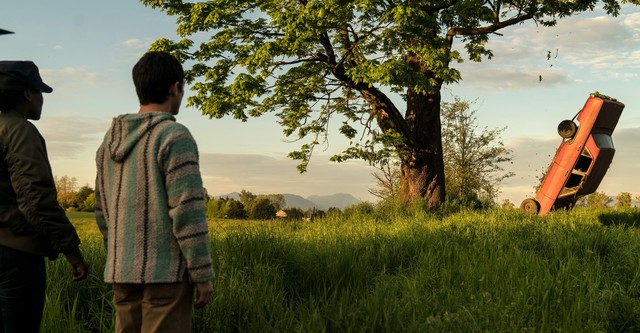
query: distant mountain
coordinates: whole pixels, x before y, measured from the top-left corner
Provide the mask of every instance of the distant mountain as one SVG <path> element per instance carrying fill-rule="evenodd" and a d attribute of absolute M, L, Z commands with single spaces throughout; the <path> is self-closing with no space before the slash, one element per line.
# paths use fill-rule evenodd
<path fill-rule="evenodd" d="M 304 198 L 303 197 L 298 195 L 285 193 L 283 195 L 285 199 L 286 205 L 286 207 L 291 208 L 295 207 L 304 210 L 315 207 L 320 209 L 321 208 L 317 207 L 316 203 Z"/>
<path fill-rule="evenodd" d="M 225 195 L 215 196 L 213 197 L 217 199 L 218 199 L 222 198 L 238 200 L 239 202 L 240 196 L 241 195 L 237 192 L 233 192 Z"/>
<path fill-rule="evenodd" d="M 326 210 L 331 207 L 335 207 L 341 209 L 361 202 L 351 194 L 343 193 L 337 193 L 339 194 L 327 195 L 323 196 L 313 195 L 308 197 L 307 199 L 315 203 L 316 208 L 323 210 Z"/>
<path fill-rule="evenodd" d="M 320 195 L 312 195 L 307 198 L 294 194 L 285 193 L 283 195 L 286 203 L 286 207 L 295 207 L 304 210 L 315 207 L 321 210 L 326 210 L 332 207 L 335 207 L 341 209 L 361 202 L 351 194 L 341 193 L 330 195 L 318 196 Z M 238 192 L 233 192 L 225 195 L 215 196 L 215 198 L 228 198 L 236 200 L 239 200 L 240 196 Z"/>

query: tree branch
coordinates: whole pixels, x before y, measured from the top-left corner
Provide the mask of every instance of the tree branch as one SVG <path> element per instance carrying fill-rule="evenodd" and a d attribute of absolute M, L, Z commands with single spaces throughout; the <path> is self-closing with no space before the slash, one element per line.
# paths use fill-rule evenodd
<path fill-rule="evenodd" d="M 480 35 L 485 34 L 492 33 L 502 28 L 516 24 L 524 21 L 533 18 L 533 14 L 525 14 L 527 15 L 517 16 L 501 22 L 496 22 L 488 26 L 481 27 L 475 28 L 467 28 L 453 27 L 448 30 L 446 37 L 447 41 L 453 40 L 453 37 L 457 35 Z"/>
<path fill-rule="evenodd" d="M 383 131 L 394 130 L 400 133 L 403 137 L 408 138 L 413 146 L 412 139 L 410 130 L 404 118 L 395 105 L 384 93 L 364 82 L 356 83 L 346 74 L 346 70 L 341 62 L 337 64 L 333 46 L 327 34 L 325 33 L 320 36 L 320 42 L 327 54 L 326 61 L 335 77 L 342 82 L 353 89 L 359 91 L 365 100 L 371 105 L 372 111 L 376 118 L 380 127 Z"/>

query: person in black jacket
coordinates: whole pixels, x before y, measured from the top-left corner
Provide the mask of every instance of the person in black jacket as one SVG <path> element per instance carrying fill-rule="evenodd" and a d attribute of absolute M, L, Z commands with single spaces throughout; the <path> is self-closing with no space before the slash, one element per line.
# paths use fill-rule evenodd
<path fill-rule="evenodd" d="M 32 61 L 0 61 L 0 333 L 38 332 L 44 306 L 46 279 L 44 257 L 54 260 L 61 252 L 72 266 L 72 281 L 78 281 L 87 277 L 88 267 L 79 249 L 80 241 L 75 229 L 58 203 L 54 180 L 48 159 L 44 139 L 36 128 L 28 119 L 40 120 L 43 102 L 43 93 L 50 93 L 53 89 L 42 81 L 37 67 Z"/>

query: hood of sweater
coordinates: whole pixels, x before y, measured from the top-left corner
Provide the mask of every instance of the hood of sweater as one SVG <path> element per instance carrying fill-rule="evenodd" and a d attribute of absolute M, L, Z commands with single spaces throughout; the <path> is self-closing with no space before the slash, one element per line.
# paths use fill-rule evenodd
<path fill-rule="evenodd" d="M 148 112 L 139 114 L 127 114 L 121 115 L 113 119 L 111 126 L 105 137 L 105 142 L 111 159 L 117 162 L 121 162 L 126 158 L 136 145 L 144 136 L 155 128 L 159 124 L 165 121 L 175 121 L 175 117 L 169 113 L 163 112 Z"/>

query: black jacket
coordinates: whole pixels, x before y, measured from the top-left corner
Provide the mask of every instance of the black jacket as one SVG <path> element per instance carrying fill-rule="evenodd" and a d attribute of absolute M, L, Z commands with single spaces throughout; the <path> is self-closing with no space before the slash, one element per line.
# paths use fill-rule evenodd
<path fill-rule="evenodd" d="M 0 244 L 21 250 L 54 258 L 60 253 L 66 253 L 77 249 L 80 242 L 75 229 L 58 203 L 56 189 L 43 138 L 33 124 L 18 114 L 1 112 L 0 117 Z"/>

